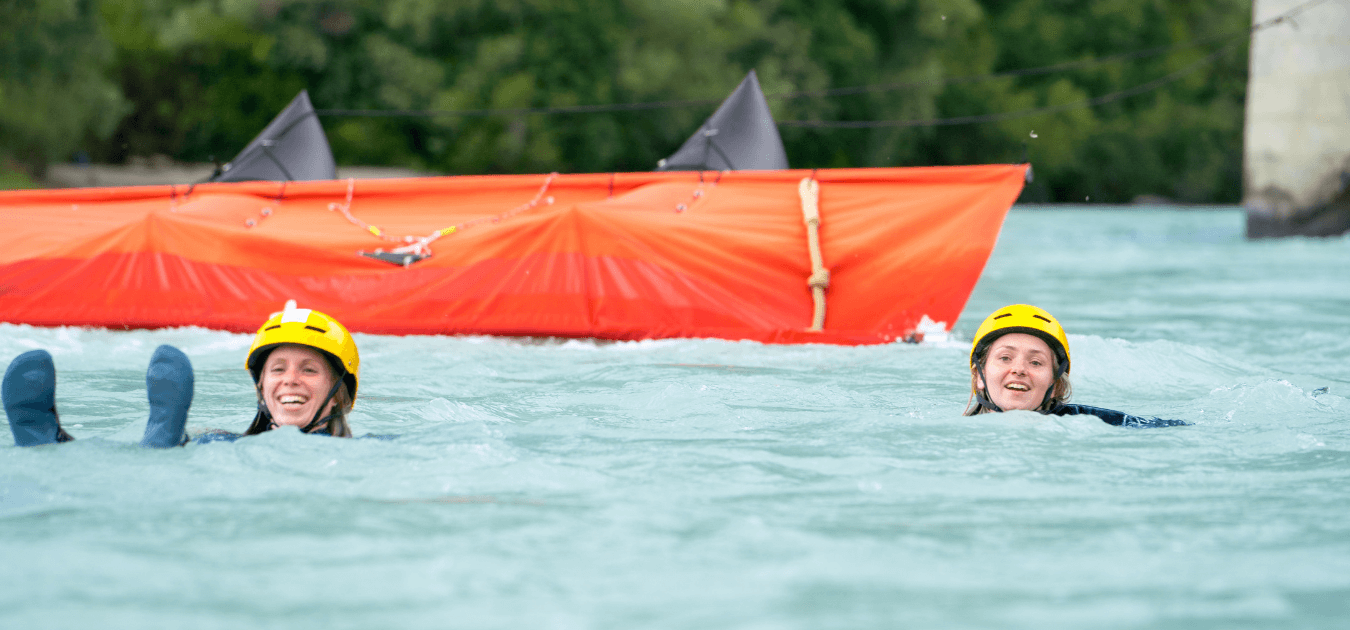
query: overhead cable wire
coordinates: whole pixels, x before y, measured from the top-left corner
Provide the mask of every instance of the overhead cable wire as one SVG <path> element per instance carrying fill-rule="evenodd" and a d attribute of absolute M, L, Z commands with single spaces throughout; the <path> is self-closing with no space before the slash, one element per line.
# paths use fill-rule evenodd
<path fill-rule="evenodd" d="M 827 96 L 840 96 L 988 81 L 1012 77 L 1031 76 L 1079 70 L 1108 63 L 1152 57 L 1216 42 L 1226 42 L 1218 50 L 1184 69 L 1130 89 L 1075 103 L 1006 113 L 911 121 L 779 121 L 779 125 L 793 127 L 835 128 L 906 127 L 969 124 L 1056 112 L 1083 106 L 1093 106 L 1152 90 L 1178 78 L 1231 49 L 1238 39 L 1285 22 L 1293 23 L 1295 17 L 1329 0 L 1311 0 L 1284 13 L 1242 30 L 1203 37 L 1181 43 L 1038 67 L 971 76 L 938 78 L 918 81 L 791 92 L 765 95 L 767 100 L 791 100 Z M 437 118 L 447 117 L 470 118 L 474 117 L 606 113 L 715 106 L 725 98 L 691 99 L 627 103 L 519 108 L 491 108 L 464 110 L 363 109 L 315 109 L 316 115 L 328 117 Z"/>
<path fill-rule="evenodd" d="M 1244 31 L 1206 37 L 1173 45 L 1163 46 L 1100 57 L 1031 68 L 1012 70 L 981 75 L 947 77 L 935 79 L 886 84 L 858 86 L 811 91 L 802 91 L 774 96 L 766 96 L 767 99 L 793 99 L 817 96 L 833 96 L 894 91 L 920 87 L 981 82 L 1013 77 L 1031 76 L 1079 70 L 1120 61 L 1157 56 L 1179 50 L 1196 47 L 1215 41 L 1223 41 L 1245 36 L 1250 32 Z"/>
<path fill-rule="evenodd" d="M 1240 43 L 1236 37 L 1257 32 L 1285 22 L 1293 23 L 1296 16 L 1329 0 L 1312 0 L 1289 11 L 1254 25 L 1249 29 L 1233 35 L 1202 38 L 1211 41 L 1228 39 L 1225 44 L 1204 57 L 1182 68 L 1148 82 L 1123 90 L 1074 102 L 1008 112 L 930 119 L 850 121 L 829 121 L 817 120 L 795 121 L 777 121 L 778 126 L 800 128 L 837 129 L 890 128 L 947 126 L 985 123 L 1057 113 L 1088 107 L 1095 107 L 1148 92 L 1178 80 L 1208 64 L 1232 50 Z M 1009 72 L 1004 74 L 1021 74 L 1044 73 L 1058 67 L 1078 66 L 1084 62 L 1070 62 L 1065 64 Z M 1113 57 L 1141 56 L 1158 51 L 1166 52 L 1183 46 L 1174 46 L 1120 54 Z"/>
<path fill-rule="evenodd" d="M 777 95 L 766 95 L 767 99 L 792 99 L 816 96 L 830 96 L 893 91 L 918 87 L 979 82 L 1011 77 L 1031 76 L 1079 70 L 1114 62 L 1152 57 L 1216 42 L 1226 43 L 1287 21 L 1315 6 L 1332 0 L 1312 0 L 1285 13 L 1245 29 L 1206 36 L 1179 43 L 1098 57 L 1031 68 L 1019 69 L 981 75 L 951 77 L 919 81 L 848 87 L 811 91 L 802 91 Z"/>
<path fill-rule="evenodd" d="M 387 110 L 365 109 L 328 109 L 316 110 L 319 116 L 358 117 L 466 117 L 511 116 L 551 114 L 602 113 L 610 112 L 633 111 L 716 105 L 723 101 L 724 97 L 715 99 L 676 100 L 652 102 L 563 106 L 528 108 L 507 108 L 464 110 Z"/>
<path fill-rule="evenodd" d="M 1071 71 L 1124 60 L 1150 57 L 1197 46 L 1216 40 L 1232 39 L 1249 33 L 1244 31 L 1208 37 L 1178 44 L 1116 54 L 1104 57 L 982 75 L 937 78 L 917 81 L 790 92 L 764 95 L 767 100 L 791 100 L 827 96 L 838 96 L 895 91 L 952 84 L 981 82 L 1010 77 L 1029 76 Z M 520 108 L 491 108 L 467 110 L 357 109 L 320 109 L 315 112 L 320 116 L 347 117 L 474 117 L 601 113 L 714 106 L 721 103 L 725 97 L 711 99 L 691 99 L 630 103 Z"/>
<path fill-rule="evenodd" d="M 886 128 L 947 126 L 991 122 L 1056 113 L 1087 107 L 1094 107 L 1154 90 L 1179 79 L 1195 71 L 1233 49 L 1236 43 L 1230 43 L 1199 60 L 1164 76 L 1128 89 L 1075 102 L 1010 112 L 931 119 L 850 121 L 778 121 L 779 126 L 806 128 Z"/>

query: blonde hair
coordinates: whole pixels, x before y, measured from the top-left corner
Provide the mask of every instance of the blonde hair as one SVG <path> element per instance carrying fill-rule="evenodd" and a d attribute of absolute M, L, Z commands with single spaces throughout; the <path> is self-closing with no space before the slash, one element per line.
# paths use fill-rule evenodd
<path fill-rule="evenodd" d="M 964 416 L 969 416 L 994 412 L 978 402 L 977 397 L 980 393 L 980 383 L 990 344 L 976 357 L 976 361 L 971 370 L 971 390 Z M 1071 386 L 1067 371 L 1057 378 L 1052 388 L 1050 399 L 1037 408 L 1036 411 L 1045 411 L 1067 402 L 1071 396 Z M 1059 368 L 1057 355 L 1051 354 L 1052 371 L 1058 372 Z"/>

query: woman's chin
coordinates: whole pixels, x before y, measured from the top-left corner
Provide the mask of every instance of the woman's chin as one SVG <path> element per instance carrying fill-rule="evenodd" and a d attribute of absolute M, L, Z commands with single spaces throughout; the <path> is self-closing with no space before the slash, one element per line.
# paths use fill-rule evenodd
<path fill-rule="evenodd" d="M 293 413 L 273 414 L 273 422 L 279 426 L 295 426 L 302 427 L 306 425 L 312 417 L 312 413 L 307 414 L 303 412 L 297 412 Z"/>
<path fill-rule="evenodd" d="M 1003 400 L 994 400 L 995 404 L 1005 411 L 1024 410 L 1033 410 L 1039 406 L 1038 402 L 1028 397 L 1019 397 Z"/>

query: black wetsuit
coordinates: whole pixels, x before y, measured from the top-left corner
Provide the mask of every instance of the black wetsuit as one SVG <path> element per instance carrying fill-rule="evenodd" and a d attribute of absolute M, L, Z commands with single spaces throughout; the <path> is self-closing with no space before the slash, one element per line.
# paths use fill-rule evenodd
<path fill-rule="evenodd" d="M 1191 424 L 1182 420 L 1153 417 L 1149 418 L 1131 415 L 1113 410 L 1077 404 L 1060 404 L 1040 413 L 1049 415 L 1063 416 L 1072 415 L 1094 415 L 1110 425 L 1134 428 L 1147 428 L 1181 426 Z"/>
<path fill-rule="evenodd" d="M 227 442 L 234 442 L 247 435 L 243 433 L 238 433 L 216 429 L 212 429 L 192 437 L 190 441 L 201 444 L 220 441 Z M 331 437 L 331 432 L 326 426 L 319 430 L 314 431 L 309 435 L 321 435 Z"/>
<path fill-rule="evenodd" d="M 195 436 L 189 441 L 200 444 L 215 442 L 234 442 L 247 435 L 245 434 L 216 429 L 212 429 Z M 397 438 L 397 435 L 368 434 L 363 436 L 355 437 L 354 439 L 392 440 Z M 313 431 L 307 435 L 332 436 L 330 429 L 326 426 L 319 430 Z"/>

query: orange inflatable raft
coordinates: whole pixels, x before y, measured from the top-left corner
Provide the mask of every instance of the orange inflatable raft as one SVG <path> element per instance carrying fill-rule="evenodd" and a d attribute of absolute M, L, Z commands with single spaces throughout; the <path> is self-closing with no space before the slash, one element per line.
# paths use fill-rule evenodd
<path fill-rule="evenodd" d="M 189 325 L 248 333 L 289 299 L 335 316 L 353 331 L 388 334 L 475 334 L 633 339 L 704 337 L 780 343 L 869 344 L 904 339 L 956 321 L 986 262 L 1008 210 L 1023 187 L 1025 164 L 962 167 L 435 177 L 414 179 L 219 183 L 178 186 L 0 192 L 0 322 L 140 329 Z M 805 220 L 818 207 L 818 229 Z"/>

